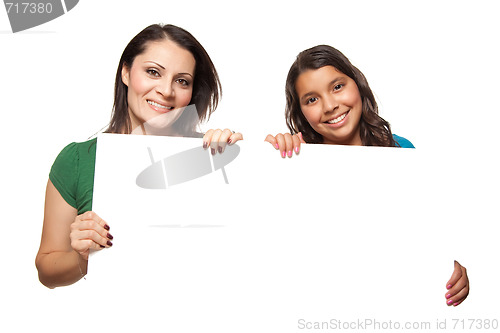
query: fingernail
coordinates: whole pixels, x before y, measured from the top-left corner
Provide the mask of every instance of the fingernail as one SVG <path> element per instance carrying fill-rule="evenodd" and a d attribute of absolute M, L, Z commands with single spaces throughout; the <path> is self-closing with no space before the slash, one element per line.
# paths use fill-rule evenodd
<path fill-rule="evenodd" d="M 445 296 L 447 300 L 448 299 L 451 297 L 451 294 L 448 294 Z"/>
<path fill-rule="evenodd" d="M 279 146 L 276 142 L 275 147 L 277 149 L 279 149 Z"/>
<path fill-rule="evenodd" d="M 104 248 L 106 247 L 102 245 L 98 245 L 102 248 Z"/>
<path fill-rule="evenodd" d="M 453 303 L 453 300 L 449 299 L 447 302 L 448 306 L 449 305 Z"/>
<path fill-rule="evenodd" d="M 211 148 L 211 154 L 214 155 L 215 155 L 216 151 L 215 148 Z"/>
<path fill-rule="evenodd" d="M 226 142 L 229 144 L 233 143 L 232 142 L 232 140 L 230 139 Z"/>
<path fill-rule="evenodd" d="M 281 155 L 282 155 L 282 158 L 285 158 L 286 157 L 286 153 L 284 150 Z"/>
<path fill-rule="evenodd" d="M 107 243 L 108 246 L 112 246 L 113 245 L 111 241 L 108 240 Z"/>
<path fill-rule="evenodd" d="M 295 153 L 298 154 L 299 152 L 299 148 L 297 147 L 295 147 Z"/>
<path fill-rule="evenodd" d="M 288 153 L 288 157 L 292 157 L 292 151 L 291 149 Z"/>
<path fill-rule="evenodd" d="M 456 306 L 460 303 L 457 302 L 452 305 L 455 306 Z"/>
<path fill-rule="evenodd" d="M 208 148 L 208 143 L 207 142 L 203 142 L 203 148 L 206 149 Z"/>
<path fill-rule="evenodd" d="M 109 231 L 110 229 L 109 225 L 105 224 L 104 227 L 104 229 Z"/>
<path fill-rule="evenodd" d="M 449 283 L 446 288 L 449 289 L 452 287 L 451 283 L 450 285 Z"/>
<path fill-rule="evenodd" d="M 223 149 L 220 145 L 218 148 L 218 152 L 221 153 L 223 152 Z"/>
<path fill-rule="evenodd" d="M 107 233 L 107 238 L 111 240 L 113 239 L 113 236 L 109 233 Z"/>

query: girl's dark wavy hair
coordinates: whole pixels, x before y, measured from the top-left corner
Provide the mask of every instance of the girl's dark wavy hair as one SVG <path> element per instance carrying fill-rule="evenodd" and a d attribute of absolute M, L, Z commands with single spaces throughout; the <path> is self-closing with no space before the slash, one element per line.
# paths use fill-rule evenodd
<path fill-rule="evenodd" d="M 134 37 L 128 44 L 122 54 L 115 77 L 114 102 L 110 123 L 105 133 L 131 133 L 132 129 L 131 120 L 128 111 L 128 103 L 127 99 L 128 87 L 122 82 L 122 70 L 123 66 L 131 67 L 135 58 L 146 50 L 148 43 L 166 39 L 172 41 L 192 54 L 196 62 L 192 97 L 190 103 L 195 105 L 197 112 L 184 112 L 176 122 L 176 128 L 182 131 L 187 137 L 191 134 L 196 135 L 196 126 L 200 122 L 208 119 L 217 106 L 222 93 L 220 81 L 216 70 L 208 54 L 201 44 L 187 31 L 174 25 L 166 25 L 154 24 L 147 27 Z"/>
<path fill-rule="evenodd" d="M 331 46 L 323 45 L 319 45 L 303 51 L 297 57 L 290 69 L 287 77 L 285 90 L 286 96 L 286 106 L 285 115 L 287 125 L 292 134 L 302 133 L 303 139 L 308 143 L 323 143 L 323 137 L 313 129 L 304 116 L 301 109 L 299 99 L 295 87 L 298 76 L 306 70 L 311 70 L 318 69 L 325 66 L 332 66 L 337 70 L 343 73 L 355 81 L 359 91 L 362 101 L 362 112 L 360 120 L 360 137 L 364 146 L 382 146 L 393 147 L 397 145 L 393 138 L 389 123 L 378 115 L 378 107 L 373 94 L 365 77 L 341 52 Z"/>

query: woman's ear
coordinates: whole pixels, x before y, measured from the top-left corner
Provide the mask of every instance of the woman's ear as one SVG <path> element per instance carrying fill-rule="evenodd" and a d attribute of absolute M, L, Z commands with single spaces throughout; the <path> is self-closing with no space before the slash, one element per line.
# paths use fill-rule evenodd
<path fill-rule="evenodd" d="M 130 71 L 128 67 L 124 64 L 122 67 L 121 75 L 122 81 L 128 88 L 129 85 L 130 75 Z"/>

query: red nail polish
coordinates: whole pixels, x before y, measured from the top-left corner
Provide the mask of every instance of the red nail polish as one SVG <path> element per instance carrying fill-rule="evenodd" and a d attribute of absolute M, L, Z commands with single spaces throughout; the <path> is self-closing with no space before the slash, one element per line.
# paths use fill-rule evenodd
<path fill-rule="evenodd" d="M 113 238 L 113 236 L 109 233 L 108 232 L 107 237 L 108 239 L 112 240 Z"/>
<path fill-rule="evenodd" d="M 108 246 L 112 246 L 113 245 L 111 241 L 108 240 L 107 243 Z"/>
<path fill-rule="evenodd" d="M 104 229 L 109 231 L 110 229 L 109 225 L 105 224 L 104 227 Z"/>

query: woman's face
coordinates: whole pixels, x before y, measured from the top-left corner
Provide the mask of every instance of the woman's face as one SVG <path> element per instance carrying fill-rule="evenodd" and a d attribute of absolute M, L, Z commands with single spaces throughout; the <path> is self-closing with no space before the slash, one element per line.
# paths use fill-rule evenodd
<path fill-rule="evenodd" d="M 195 60 L 192 54 L 172 41 L 166 39 L 159 41 L 149 42 L 144 52 L 136 57 L 130 68 L 124 66 L 122 70 L 122 80 L 128 88 L 128 110 L 132 123 L 132 130 L 147 122 L 151 126 L 161 127 L 165 128 L 173 124 L 179 117 L 191 100 L 195 73 Z"/>
<path fill-rule="evenodd" d="M 318 69 L 308 70 L 299 75 L 295 83 L 295 87 L 299 100 L 302 112 L 312 128 L 322 136 L 325 144 L 362 145 L 359 126 L 362 110 L 362 100 L 356 83 L 348 76 L 338 71 L 332 66 L 325 66 Z"/>

